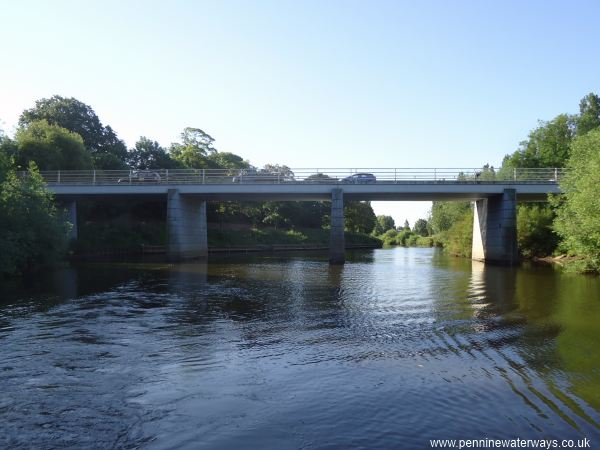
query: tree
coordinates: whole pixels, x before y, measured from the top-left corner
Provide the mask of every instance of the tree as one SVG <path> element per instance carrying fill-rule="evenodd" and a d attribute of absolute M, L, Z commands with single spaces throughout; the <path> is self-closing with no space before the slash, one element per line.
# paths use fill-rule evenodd
<path fill-rule="evenodd" d="M 243 158 L 233 153 L 227 152 L 214 152 L 208 156 L 208 164 L 211 168 L 228 169 L 246 169 L 250 167 L 250 165 L 248 161 L 243 160 Z"/>
<path fill-rule="evenodd" d="M 83 140 L 85 146 L 91 154 L 95 169 L 119 169 L 124 168 L 127 155 L 127 150 L 124 142 L 120 140 L 110 126 L 104 127 L 93 109 L 89 106 L 74 98 L 67 98 L 56 95 L 50 98 L 46 98 L 36 101 L 35 107 L 22 113 L 19 120 L 19 125 L 24 128 L 35 121 L 46 120 L 49 124 L 59 126 L 80 135 Z"/>
<path fill-rule="evenodd" d="M 407 230 L 410 231 L 410 225 L 408 220 L 406 219 L 403 226 L 403 230 Z"/>
<path fill-rule="evenodd" d="M 14 157 L 16 153 L 16 143 L 11 139 L 6 136 L 0 128 L 0 183 L 4 181 L 8 172 L 13 166 Z"/>
<path fill-rule="evenodd" d="M 450 229 L 452 225 L 462 219 L 470 210 L 470 202 L 450 201 L 434 201 L 432 205 L 431 216 L 429 220 L 433 233 L 436 234 Z"/>
<path fill-rule="evenodd" d="M 16 162 L 21 169 L 27 168 L 32 160 L 40 170 L 83 170 L 92 168 L 92 162 L 89 152 L 86 150 L 81 136 L 57 125 L 50 124 L 45 120 L 38 120 L 21 127 L 16 134 Z"/>
<path fill-rule="evenodd" d="M 563 244 L 574 254 L 582 256 L 586 259 L 584 269 L 593 271 L 600 272 L 600 129 L 595 129 L 579 137 L 573 143 L 571 156 L 567 165 L 568 171 L 561 181 L 561 186 L 565 193 L 563 201 L 554 197 L 553 203 L 558 206 L 555 228 L 563 240 Z"/>
<path fill-rule="evenodd" d="M 362 233 L 370 233 L 374 229 L 376 221 L 376 217 L 370 203 L 371 202 L 347 201 L 344 209 L 345 219 L 345 227 L 348 231 Z"/>
<path fill-rule="evenodd" d="M 590 93 L 583 98 L 580 102 L 580 113 L 576 121 L 577 125 L 577 135 L 581 136 L 596 128 L 600 127 L 600 97 L 594 93 Z"/>
<path fill-rule="evenodd" d="M 265 202 L 262 207 L 264 216 L 263 223 L 273 225 L 276 230 L 280 225 L 289 224 L 289 221 L 281 211 L 282 207 L 281 202 Z"/>
<path fill-rule="evenodd" d="M 13 169 L 9 171 L 0 187 L 0 276 L 15 275 L 34 268 L 49 265 L 56 261 L 66 248 L 68 228 L 64 225 L 60 219 L 58 210 L 54 206 L 51 194 L 46 190 L 44 181 L 37 170 L 34 163 L 30 163 L 28 176 L 18 177 Z"/>
<path fill-rule="evenodd" d="M 395 229 L 395 224 L 394 219 L 390 216 L 384 215 L 380 215 L 376 217 L 376 222 L 373 231 L 374 236 L 379 236 L 391 229 Z"/>
<path fill-rule="evenodd" d="M 134 148 L 129 151 L 127 161 L 129 167 L 136 169 L 168 169 L 182 167 L 177 161 L 173 160 L 164 148 L 157 142 L 142 136 L 136 143 Z"/>
<path fill-rule="evenodd" d="M 215 142 L 212 137 L 199 128 L 186 127 L 181 134 L 181 143 L 172 143 L 170 150 L 171 156 L 185 167 L 199 169 L 210 167 L 208 156 L 218 151 L 211 145 Z"/>
<path fill-rule="evenodd" d="M 429 234 L 429 229 L 428 231 L 429 226 L 428 221 L 425 219 L 418 219 L 415 223 L 413 227 L 413 232 L 421 236 L 428 236 Z"/>
<path fill-rule="evenodd" d="M 291 181 L 294 177 L 294 173 L 288 166 L 284 165 L 274 164 L 266 164 L 263 168 L 259 170 L 259 173 L 274 175 L 278 175 L 282 180 L 286 179 Z"/>
<path fill-rule="evenodd" d="M 504 175 L 507 169 L 518 168 L 557 167 L 564 167 L 569 156 L 571 142 L 575 135 L 576 123 L 577 119 L 573 116 L 562 114 L 552 120 L 547 122 L 540 121 L 539 126 L 530 132 L 528 138 L 520 143 L 519 149 L 511 155 L 506 155 L 503 161 Z"/>

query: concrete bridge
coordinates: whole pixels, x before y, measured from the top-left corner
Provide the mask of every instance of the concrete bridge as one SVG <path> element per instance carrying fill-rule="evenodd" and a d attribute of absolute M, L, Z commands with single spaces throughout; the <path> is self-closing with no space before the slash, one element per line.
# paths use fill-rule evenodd
<path fill-rule="evenodd" d="M 205 169 L 126 171 L 63 171 L 41 172 L 49 188 L 66 209 L 68 221 L 74 224 L 72 237 L 77 238 L 76 203 L 78 199 L 89 198 L 134 197 L 163 198 L 167 201 L 168 256 L 172 259 L 181 259 L 201 257 L 207 255 L 206 201 L 331 201 L 330 263 L 336 264 L 344 263 L 344 200 L 386 200 L 391 201 L 466 200 L 474 202 L 473 247 L 473 259 L 512 265 L 518 261 L 516 231 L 516 202 L 546 201 L 548 194 L 561 193 L 559 183 L 564 170 L 556 168 L 530 169 L 514 169 L 498 172 L 488 169 L 300 169 L 278 168 L 273 170 Z"/>

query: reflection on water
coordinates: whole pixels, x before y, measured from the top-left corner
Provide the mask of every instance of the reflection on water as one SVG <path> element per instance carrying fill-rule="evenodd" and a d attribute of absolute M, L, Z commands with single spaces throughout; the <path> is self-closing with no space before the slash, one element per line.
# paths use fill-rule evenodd
<path fill-rule="evenodd" d="M 600 279 L 567 275 L 548 267 L 504 268 L 449 257 L 432 249 L 397 249 L 353 253 L 345 266 L 329 266 L 323 255 L 238 256 L 184 264 L 89 264 L 57 271 L 19 286 L 3 285 L 0 296 L 0 386 L 1 447 L 74 447 L 224 448 L 371 447 L 427 448 L 432 438 L 588 438 L 600 446 Z"/>

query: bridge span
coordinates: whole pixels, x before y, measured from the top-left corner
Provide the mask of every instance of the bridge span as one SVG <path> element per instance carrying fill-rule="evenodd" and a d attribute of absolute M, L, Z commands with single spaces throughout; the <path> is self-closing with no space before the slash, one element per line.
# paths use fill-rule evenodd
<path fill-rule="evenodd" d="M 207 255 L 206 201 L 331 201 L 330 263 L 337 264 L 344 263 L 344 200 L 430 201 L 435 200 L 465 200 L 474 202 L 473 247 L 473 259 L 514 265 L 518 260 L 516 229 L 516 202 L 545 201 L 548 195 L 561 193 L 559 182 L 565 170 L 557 168 L 496 170 L 491 169 L 290 169 L 286 167 L 277 167 L 272 169 L 206 169 L 98 171 L 50 171 L 42 173 L 49 189 L 66 208 L 66 220 L 74 224 L 72 238 L 77 237 L 76 200 L 87 198 L 133 197 L 164 198 L 167 202 L 168 256 L 172 259 L 196 258 Z"/>

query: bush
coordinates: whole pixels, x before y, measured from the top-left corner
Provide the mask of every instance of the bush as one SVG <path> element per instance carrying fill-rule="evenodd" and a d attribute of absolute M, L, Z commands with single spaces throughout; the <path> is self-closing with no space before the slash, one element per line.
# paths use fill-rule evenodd
<path fill-rule="evenodd" d="M 517 232 L 518 248 L 523 257 L 530 258 L 536 256 L 547 256 L 552 254 L 556 248 L 559 240 L 557 235 L 553 230 L 553 222 L 555 215 L 551 207 L 546 204 L 529 204 L 518 206 L 517 217 Z"/>
<path fill-rule="evenodd" d="M 435 246 L 435 241 L 433 237 L 429 236 L 424 237 L 422 236 L 417 236 L 417 238 L 414 245 L 418 247 L 431 247 Z"/>
<path fill-rule="evenodd" d="M 440 235 L 443 245 L 449 253 L 456 256 L 471 257 L 472 245 L 473 211 L 469 210 L 458 220 L 454 223 L 446 233 Z"/>

